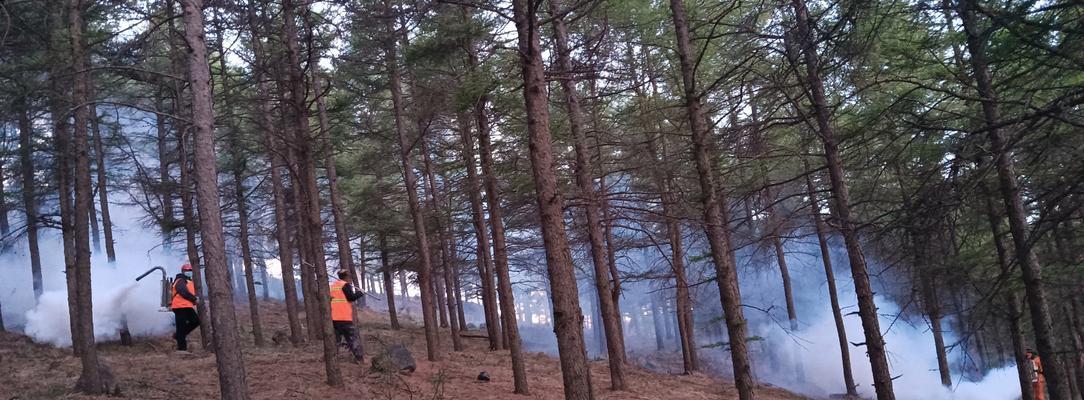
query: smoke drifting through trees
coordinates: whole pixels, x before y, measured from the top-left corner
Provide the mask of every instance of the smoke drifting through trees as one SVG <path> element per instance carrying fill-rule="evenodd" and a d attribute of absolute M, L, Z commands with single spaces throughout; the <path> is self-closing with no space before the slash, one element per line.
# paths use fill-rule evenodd
<path fill-rule="evenodd" d="M 1084 273 L 1084 159 L 1079 6 L 1056 1 L 1034 9 L 1003 1 L 881 2 L 500 1 L 67 1 L 24 0 L 0 5 L 0 243 L 13 271 L 0 283 L 4 329 L 23 329 L 44 342 L 71 342 L 93 382 L 94 338 L 106 338 L 125 320 L 111 309 L 147 288 L 99 285 L 148 266 L 130 247 L 159 254 L 168 268 L 191 262 L 201 294 L 203 348 L 217 347 L 223 397 L 247 397 L 241 346 L 263 342 L 261 329 L 237 337 L 234 304 L 249 303 L 241 318 L 260 326 L 258 294 L 286 299 L 292 342 L 322 341 L 328 385 L 341 384 L 329 326 L 326 279 L 345 267 L 376 309 L 386 308 L 396 329 L 422 321 L 430 361 L 461 349 L 462 340 L 441 343 L 441 334 L 485 335 L 492 350 L 510 358 L 516 393 L 529 393 L 523 350 L 544 350 L 560 357 L 566 397 L 586 400 L 602 389 L 589 377 L 589 356 L 606 358 L 613 389 L 627 389 L 625 361 L 675 373 L 701 371 L 733 379 L 742 399 L 751 399 L 766 381 L 818 396 L 855 391 L 887 398 L 987 398 L 1032 389 L 1023 349 L 1034 346 L 1044 359 L 1052 400 L 1066 400 L 1084 385 Z M 161 326 L 135 322 L 135 335 L 156 333 Z M 148 314 L 143 298 L 126 313 Z"/>

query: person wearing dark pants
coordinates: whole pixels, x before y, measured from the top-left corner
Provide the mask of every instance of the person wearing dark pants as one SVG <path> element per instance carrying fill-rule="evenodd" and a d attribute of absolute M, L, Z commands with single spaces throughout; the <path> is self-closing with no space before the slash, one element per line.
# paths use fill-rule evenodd
<path fill-rule="evenodd" d="M 347 348 L 353 355 L 357 363 L 362 363 L 364 356 L 363 350 L 354 327 L 353 318 L 354 309 L 351 304 L 365 294 L 355 290 L 351 284 L 346 281 L 349 275 L 347 271 L 341 269 L 337 274 L 338 279 L 330 285 L 331 315 L 337 344 Z"/>
<path fill-rule="evenodd" d="M 196 295 L 195 286 L 192 280 L 192 267 L 189 263 L 182 266 L 182 272 L 176 276 L 172 286 L 172 292 L 171 309 L 175 315 L 175 321 L 176 331 L 174 337 L 176 341 L 178 352 L 188 352 L 186 336 L 200 326 L 200 320 L 195 308 L 198 298 Z"/>

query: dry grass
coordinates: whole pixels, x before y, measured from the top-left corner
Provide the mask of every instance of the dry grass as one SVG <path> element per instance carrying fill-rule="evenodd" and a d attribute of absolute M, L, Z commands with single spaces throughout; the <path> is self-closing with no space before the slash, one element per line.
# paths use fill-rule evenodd
<path fill-rule="evenodd" d="M 450 352 L 450 338 L 443 337 L 443 361 L 426 362 L 423 332 L 413 324 L 401 331 L 390 331 L 386 315 L 365 311 L 361 319 L 367 360 L 385 343 L 402 343 L 412 351 L 418 362 L 417 371 L 409 375 L 377 373 L 349 361 L 344 351 L 339 358 L 345 381 L 343 389 L 326 386 L 320 346 L 312 342 L 296 347 L 270 345 L 270 337 L 287 326 L 281 304 L 271 303 L 261 306 L 269 346 L 261 348 L 248 345 L 243 349 L 251 397 L 255 399 L 299 398 L 304 399 L 356 398 L 371 399 L 563 399 L 560 369 L 556 359 L 539 353 L 527 354 L 526 363 L 531 394 L 527 396 L 512 395 L 511 361 L 505 352 L 489 352 L 485 339 L 465 338 L 467 352 Z M 124 397 L 143 399 L 206 399 L 219 397 L 214 354 L 196 350 L 192 355 L 176 355 L 170 338 L 138 339 L 135 345 L 127 347 L 112 343 L 100 345 L 102 358 L 119 379 Z M 19 399 L 89 398 L 69 392 L 78 377 L 80 363 L 67 351 L 33 343 L 25 336 L 0 332 L 0 400 Z M 732 383 L 703 375 L 684 376 L 655 373 L 643 368 L 629 367 L 630 391 L 616 392 L 609 390 L 608 370 L 604 361 L 596 361 L 590 366 L 597 399 L 736 399 Z M 763 388 L 757 398 L 764 400 L 786 400 L 803 398 L 774 388 Z M 489 373 L 491 382 L 480 382 L 475 379 L 481 370 Z M 246 343 L 251 342 L 250 327 L 244 323 L 242 337 Z M 247 316 L 247 308 L 239 308 L 238 316 Z M 190 336 L 198 343 L 198 332 Z"/>

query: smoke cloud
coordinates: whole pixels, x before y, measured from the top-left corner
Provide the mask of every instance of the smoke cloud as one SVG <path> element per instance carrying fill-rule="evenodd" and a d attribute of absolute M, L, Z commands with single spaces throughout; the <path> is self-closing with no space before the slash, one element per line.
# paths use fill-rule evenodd
<path fill-rule="evenodd" d="M 111 205 L 117 254 L 117 262 L 109 263 L 103 250 L 93 254 L 91 272 L 95 339 L 99 342 L 118 339 L 121 326 L 126 322 L 133 337 L 159 336 L 172 331 L 173 315 L 160 309 L 161 295 L 160 276 L 157 272 L 136 283 L 135 277 L 156 265 L 164 266 L 171 276 L 179 272 L 179 268 L 185 261 L 182 251 L 162 248 L 160 235 L 144 228 L 138 218 L 140 211 L 132 206 Z M 29 256 L 25 239 L 15 243 L 0 256 L 0 264 L 5 266 L 4 278 L 0 280 L 0 298 L 2 302 L 5 322 L 16 330 L 20 329 L 37 342 L 63 347 L 71 346 L 71 340 L 62 241 L 57 230 L 43 230 L 39 241 L 42 263 L 44 292 L 35 304 Z"/>
<path fill-rule="evenodd" d="M 759 379 L 806 395 L 822 397 L 845 392 L 837 332 L 828 297 L 827 285 L 822 262 L 815 244 L 795 240 L 786 245 L 788 266 L 790 270 L 799 322 L 798 331 L 789 332 L 781 279 L 773 257 L 769 258 L 769 265 L 754 270 L 748 265 L 741 275 L 743 302 L 758 309 L 746 309 L 746 315 L 750 322 L 750 334 L 763 337 L 756 368 Z M 932 333 L 924 320 L 901 313 L 900 305 L 878 294 L 875 298 L 878 308 L 880 327 L 883 333 L 897 397 L 906 400 L 1009 400 L 1020 398 L 1020 388 L 1014 365 L 1005 365 L 989 371 L 980 381 L 970 381 L 957 369 L 952 369 L 953 387 L 947 388 L 941 385 Z M 865 343 L 861 322 L 857 314 L 856 298 L 845 250 L 835 245 L 831 253 L 848 342 Z M 850 359 L 859 393 L 870 398 L 874 396 L 872 373 L 864 347 L 849 345 Z M 949 349 L 950 366 L 964 365 L 962 348 Z M 947 317 L 943 322 L 946 344 L 952 344 L 958 339 L 957 332 L 951 332 L 952 325 Z M 874 257 L 866 255 L 872 270 L 881 270 Z M 893 283 L 874 281 L 875 286 L 882 286 Z M 888 288 L 883 287 L 878 291 L 887 292 Z"/>

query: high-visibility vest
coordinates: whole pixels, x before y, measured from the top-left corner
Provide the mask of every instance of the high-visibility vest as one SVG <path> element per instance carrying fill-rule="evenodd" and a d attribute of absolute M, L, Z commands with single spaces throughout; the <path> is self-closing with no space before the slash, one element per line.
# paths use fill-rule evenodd
<path fill-rule="evenodd" d="M 175 282 L 171 288 L 172 294 L 171 309 L 195 308 L 195 304 L 192 302 L 179 295 L 177 289 L 177 285 L 181 282 Z M 187 289 L 189 293 L 194 295 L 196 293 L 194 283 L 190 280 L 185 280 Z"/>
<path fill-rule="evenodd" d="M 344 288 L 347 282 L 341 280 L 337 280 L 330 285 L 330 304 L 332 321 L 353 321 L 353 310 L 348 300 L 344 291 Z"/>

